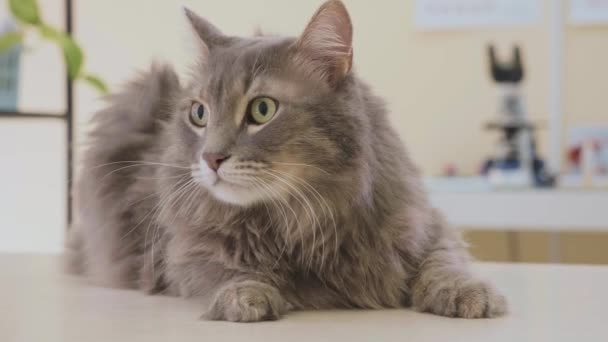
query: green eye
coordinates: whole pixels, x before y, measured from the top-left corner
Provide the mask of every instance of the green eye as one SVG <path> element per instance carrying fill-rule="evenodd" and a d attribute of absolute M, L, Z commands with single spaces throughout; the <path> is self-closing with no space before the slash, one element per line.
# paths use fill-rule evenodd
<path fill-rule="evenodd" d="M 262 124 L 266 123 L 271 120 L 276 113 L 278 107 L 278 103 L 274 99 L 267 97 L 257 97 L 250 103 L 248 115 L 251 123 L 258 124 Z"/>
<path fill-rule="evenodd" d="M 190 113 L 190 119 L 191 123 L 197 126 L 201 127 L 205 127 L 207 123 L 208 117 L 209 116 L 205 107 L 201 103 L 195 102 L 192 105 Z"/>

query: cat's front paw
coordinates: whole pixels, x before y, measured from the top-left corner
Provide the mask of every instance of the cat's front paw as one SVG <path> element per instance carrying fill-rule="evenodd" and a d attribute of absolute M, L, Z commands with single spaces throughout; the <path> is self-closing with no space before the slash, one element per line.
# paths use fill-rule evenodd
<path fill-rule="evenodd" d="M 276 288 L 270 285 L 255 281 L 243 281 L 229 284 L 219 290 L 213 301 L 210 308 L 203 318 L 211 320 L 224 320 L 236 322 L 252 322 L 278 319 L 288 311 L 288 305 Z"/>
<path fill-rule="evenodd" d="M 491 318 L 504 315 L 507 311 L 507 303 L 505 297 L 498 292 L 494 287 L 480 280 L 470 279 L 470 280 L 439 283 L 432 284 L 419 293 L 414 295 L 413 300 L 415 306 L 422 311 L 444 316 L 464 318 Z"/>

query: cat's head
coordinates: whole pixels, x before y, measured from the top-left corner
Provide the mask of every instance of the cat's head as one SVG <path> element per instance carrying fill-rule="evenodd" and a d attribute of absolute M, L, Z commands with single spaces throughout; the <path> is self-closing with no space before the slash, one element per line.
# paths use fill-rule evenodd
<path fill-rule="evenodd" d="M 308 187 L 344 175 L 343 170 L 356 161 L 361 143 L 356 139 L 360 118 L 354 114 L 359 106 L 351 74 L 352 56 L 352 28 L 349 16 L 342 2 L 333 0 L 322 4 L 299 37 L 256 36 L 248 38 L 228 36 L 204 19 L 186 9 L 186 14 L 198 37 L 201 53 L 200 62 L 193 71 L 191 83 L 180 104 L 172 126 L 176 146 L 173 150 L 181 162 L 193 165 L 193 178 L 219 201 L 243 206 L 304 191 Z"/>

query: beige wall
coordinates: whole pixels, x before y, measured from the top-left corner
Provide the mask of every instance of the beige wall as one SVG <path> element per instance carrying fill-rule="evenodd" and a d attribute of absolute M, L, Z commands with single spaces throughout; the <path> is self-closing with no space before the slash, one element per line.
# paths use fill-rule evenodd
<path fill-rule="evenodd" d="M 474 172 L 483 154 L 490 150 L 493 138 L 479 128 L 495 109 L 496 92 L 486 73 L 485 44 L 495 40 L 504 51 L 514 42 L 522 43 L 529 72 L 525 88 L 530 112 L 535 119 L 546 119 L 548 105 L 549 13 L 554 1 L 544 0 L 542 21 L 532 27 L 434 32 L 416 32 L 412 26 L 412 1 L 388 0 L 374 2 L 367 0 L 345 0 L 351 12 L 355 26 L 355 63 L 358 70 L 389 102 L 394 124 L 409 145 L 417 161 L 427 173 L 438 173 L 445 161 L 455 159 L 464 171 Z M 321 1 L 249 0 L 165 0 L 161 1 L 139 0 L 122 1 L 74 0 L 77 37 L 87 52 L 86 68 L 103 76 L 115 90 L 138 69 L 145 68 L 153 59 L 168 60 L 183 72 L 195 54 L 181 10 L 181 4 L 186 4 L 211 20 L 230 34 L 249 34 L 258 23 L 265 31 L 296 35 Z M 0 249 L 55 251 L 61 248 L 65 206 L 63 190 L 65 186 L 64 152 L 62 146 L 63 126 L 57 122 L 43 126 L 33 122 L 12 121 L 2 125 L 4 133 L 0 135 L 0 145 L 8 147 L 3 155 L 5 165 L 20 165 L 19 170 L 30 170 L 15 173 L 6 168 L 0 174 L 5 181 L 0 187 L 3 191 L 0 231 L 4 237 Z M 608 25 L 580 28 L 566 26 L 565 39 L 564 97 L 565 125 L 608 122 L 604 103 L 608 76 Z M 35 48 L 23 57 L 21 110 L 59 112 L 63 111 L 63 72 L 60 52 L 50 44 L 34 41 Z M 79 84 L 77 88 L 77 120 L 82 128 L 92 112 L 102 105 L 93 90 Z M 63 0 L 40 0 L 46 21 L 58 25 L 62 23 Z M 32 193 L 14 185 L 27 184 L 33 187 Z M 594 236 L 587 236 L 589 242 L 606 241 Z M 491 252 L 504 253 L 504 249 L 485 248 Z M 9 153 L 12 146 L 19 146 L 19 153 Z M 565 246 L 562 251 L 567 254 L 575 250 Z M 540 251 L 535 246 L 525 251 Z M 36 208 L 36 215 L 31 215 L 31 208 Z M 532 241 L 545 240 L 537 236 Z"/>
<path fill-rule="evenodd" d="M 564 110 L 566 114 L 566 124 L 591 124 L 599 122 L 608 123 L 608 24 L 607 26 L 583 27 L 571 27 L 565 32 L 566 48 L 564 56 L 566 63 L 564 73 Z"/>
<path fill-rule="evenodd" d="M 355 67 L 389 103 L 395 126 L 409 145 L 418 163 L 428 174 L 438 174 L 446 162 L 456 162 L 463 172 L 471 173 L 476 171 L 484 155 L 490 151 L 497 136 L 482 130 L 482 124 L 495 112 L 497 93 L 487 74 L 485 47 L 488 42 L 496 42 L 504 53 L 515 42 L 522 44 L 528 77 L 524 86 L 529 111 L 533 119 L 546 121 L 548 117 L 549 67 L 549 15 L 553 0 L 543 0 L 541 22 L 532 26 L 516 28 L 502 28 L 433 32 L 415 31 L 412 22 L 413 1 L 391 0 L 373 2 L 368 0 L 346 0 L 355 25 Z M 100 73 L 115 87 L 131 75 L 134 69 L 143 68 L 155 58 L 170 61 L 183 71 L 195 54 L 180 7 L 185 4 L 211 20 L 228 34 L 249 35 L 257 24 L 270 33 L 298 34 L 321 1 L 247 0 L 197 0 L 163 1 L 133 0 L 121 2 L 119 7 L 115 1 L 76 0 L 77 36 L 88 53 L 87 68 Z M 608 26 L 592 28 L 574 28 L 568 26 L 565 34 L 564 103 L 567 124 L 608 121 L 603 100 L 608 76 Z M 78 86 L 78 107 L 79 121 L 84 122 L 90 112 L 99 106 L 91 90 Z M 546 132 L 542 132 L 540 142 L 541 148 L 545 148 Z"/>

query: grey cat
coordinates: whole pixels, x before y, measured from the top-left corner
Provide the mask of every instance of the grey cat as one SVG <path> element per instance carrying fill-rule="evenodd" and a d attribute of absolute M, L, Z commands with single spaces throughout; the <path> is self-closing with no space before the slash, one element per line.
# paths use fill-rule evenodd
<path fill-rule="evenodd" d="M 250 38 L 227 36 L 188 9 L 186 14 L 200 40 L 200 59 L 187 86 L 182 87 L 171 68 L 156 65 L 122 92 L 109 97 L 109 106 L 95 116 L 75 194 L 77 213 L 66 252 L 70 268 L 98 284 L 207 300 L 207 320 L 254 321 L 277 319 L 290 310 L 342 308 L 390 308 L 412 306 L 419 310 L 452 317 L 478 318 L 498 316 L 506 312 L 506 301 L 492 286 L 474 277 L 469 270 L 467 249 L 458 232 L 448 226 L 437 211 L 430 206 L 417 171 L 388 120 L 384 104 L 351 70 L 353 54 L 351 21 L 342 1 L 328 1 L 320 7 L 299 38 L 257 36 Z"/>

